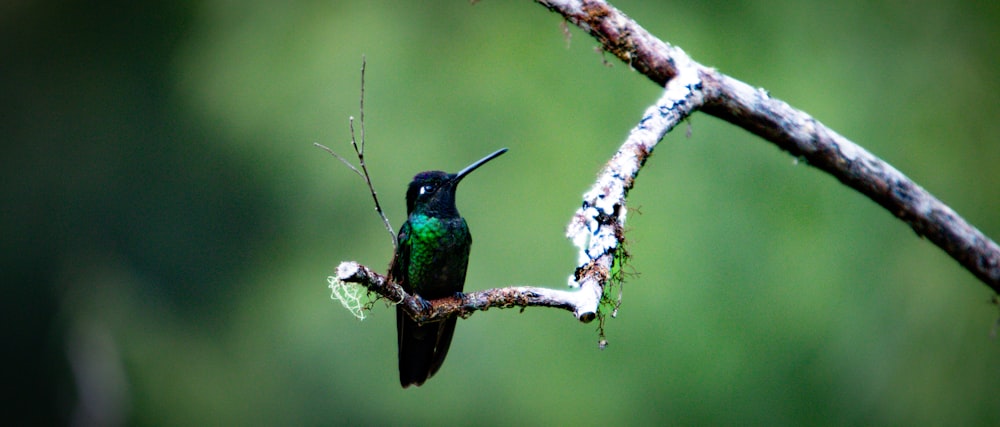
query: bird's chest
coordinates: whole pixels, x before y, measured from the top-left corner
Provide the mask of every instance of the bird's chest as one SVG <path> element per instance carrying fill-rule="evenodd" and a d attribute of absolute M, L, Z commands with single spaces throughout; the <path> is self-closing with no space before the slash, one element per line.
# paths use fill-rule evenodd
<path fill-rule="evenodd" d="M 410 285 L 424 297 L 435 298 L 462 291 L 471 243 L 471 238 L 466 224 L 463 218 L 445 219 L 423 217 L 411 221 L 409 238 L 410 250 L 410 258 L 407 271 Z"/>

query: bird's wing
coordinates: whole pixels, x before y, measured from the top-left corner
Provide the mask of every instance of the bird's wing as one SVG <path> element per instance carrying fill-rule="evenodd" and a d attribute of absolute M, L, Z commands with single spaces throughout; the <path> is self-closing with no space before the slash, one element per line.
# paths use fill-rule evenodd
<path fill-rule="evenodd" d="M 404 288 L 407 292 L 411 292 L 407 278 L 407 272 L 409 268 L 410 258 L 410 246 L 408 240 L 411 229 L 408 221 L 405 221 L 401 227 L 397 236 L 397 248 L 389 267 L 388 276 L 391 282 L 397 283 Z"/>

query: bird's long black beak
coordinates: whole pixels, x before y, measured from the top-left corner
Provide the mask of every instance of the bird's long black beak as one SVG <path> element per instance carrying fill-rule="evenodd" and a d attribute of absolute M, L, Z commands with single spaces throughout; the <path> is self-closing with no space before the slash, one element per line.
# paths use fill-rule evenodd
<path fill-rule="evenodd" d="M 465 168 L 454 175 L 453 182 L 456 186 L 459 181 L 476 169 L 484 164 L 508 151 L 507 147 L 496 151 L 470 165 Z"/>

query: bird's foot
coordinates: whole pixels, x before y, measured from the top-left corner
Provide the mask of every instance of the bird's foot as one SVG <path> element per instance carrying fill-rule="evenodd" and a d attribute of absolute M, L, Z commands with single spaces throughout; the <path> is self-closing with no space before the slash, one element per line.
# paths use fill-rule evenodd
<path fill-rule="evenodd" d="M 422 297 L 420 297 L 417 299 L 421 305 L 421 311 L 424 313 L 431 313 L 433 308 L 433 306 L 430 301 L 427 300 Z"/>

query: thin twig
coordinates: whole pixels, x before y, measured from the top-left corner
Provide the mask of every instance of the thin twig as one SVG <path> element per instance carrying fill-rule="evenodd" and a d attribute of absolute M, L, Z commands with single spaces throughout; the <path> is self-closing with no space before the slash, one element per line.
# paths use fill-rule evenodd
<path fill-rule="evenodd" d="M 314 143 L 314 146 L 318 147 L 326 151 L 335 157 L 356 173 L 361 177 L 364 178 L 360 170 L 359 170 L 345 158 L 341 156 L 328 147 L 319 143 Z"/>
<path fill-rule="evenodd" d="M 365 148 L 365 124 L 364 111 L 365 89 L 366 59 L 364 55 L 362 56 L 361 79 L 361 83 L 359 105 L 359 113 L 361 129 L 360 134 L 361 138 L 361 147 L 359 153 L 359 159 L 363 168 L 365 165 L 363 155 Z M 352 136 L 353 134 L 353 128 L 352 130 Z"/>
<path fill-rule="evenodd" d="M 367 185 L 374 202 L 375 209 L 382 220 L 385 228 L 390 235 L 391 242 L 395 251 L 397 244 L 396 235 L 389 221 L 382 208 L 378 199 L 377 193 L 371 180 L 364 156 L 365 140 L 364 106 L 366 58 L 362 56 L 361 78 L 360 101 L 360 147 L 357 141 L 354 124 L 354 117 L 349 117 L 350 142 L 353 148 L 359 161 L 360 170 L 352 164 L 346 159 L 327 147 L 318 143 L 314 143 L 314 145 L 326 151 L 338 159 L 361 177 Z"/>

